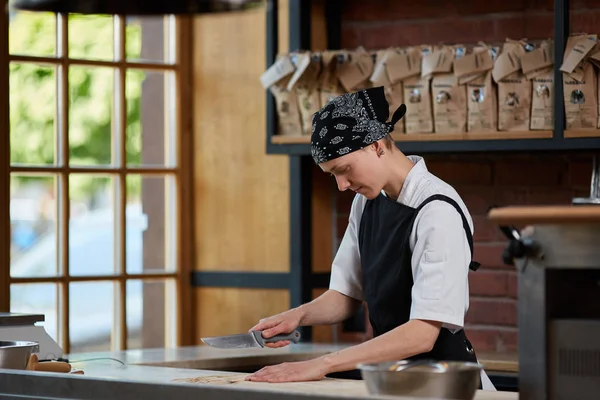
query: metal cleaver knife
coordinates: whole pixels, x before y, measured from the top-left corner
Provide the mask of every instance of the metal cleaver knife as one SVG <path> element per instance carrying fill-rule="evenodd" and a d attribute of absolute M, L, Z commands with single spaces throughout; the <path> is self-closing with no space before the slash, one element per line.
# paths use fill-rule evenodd
<path fill-rule="evenodd" d="M 272 343 L 280 341 L 290 341 L 294 343 L 298 343 L 300 339 L 300 334 L 296 329 L 292 333 L 279 335 L 266 339 L 262 337 L 262 331 L 253 331 L 249 333 L 204 338 L 200 339 L 205 343 L 213 347 L 228 349 L 251 348 L 261 348 L 265 347 L 265 343 Z"/>

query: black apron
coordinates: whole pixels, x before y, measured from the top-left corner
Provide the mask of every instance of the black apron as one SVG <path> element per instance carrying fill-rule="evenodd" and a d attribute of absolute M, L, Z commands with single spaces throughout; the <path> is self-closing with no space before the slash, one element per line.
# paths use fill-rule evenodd
<path fill-rule="evenodd" d="M 381 194 L 377 198 L 367 201 L 361 218 L 358 239 L 363 277 L 363 292 L 374 337 L 381 335 L 409 321 L 411 305 L 411 295 L 413 282 L 410 244 L 409 240 L 417 214 L 429 202 L 438 200 L 448 202 L 460 213 L 472 255 L 473 249 L 473 240 L 469 225 L 458 204 L 452 199 L 443 195 L 434 195 L 428 198 L 416 209 L 400 203 Z M 478 362 L 475 352 L 463 329 L 453 334 L 443 327 L 431 351 L 410 357 L 410 359 L 421 359 L 426 358 L 441 361 L 459 361 Z M 346 377 L 361 378 L 356 370 L 346 374 Z M 471 262 L 469 268 L 475 270 L 480 266 L 477 262 Z"/>

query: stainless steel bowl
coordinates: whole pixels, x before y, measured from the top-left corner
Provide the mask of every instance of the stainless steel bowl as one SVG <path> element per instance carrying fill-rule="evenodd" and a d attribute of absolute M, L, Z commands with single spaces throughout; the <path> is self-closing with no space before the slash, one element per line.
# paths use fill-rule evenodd
<path fill-rule="evenodd" d="M 430 360 L 422 360 L 414 361 L 403 360 L 394 362 L 358 364 L 358 366 L 369 393 L 375 395 L 409 396 L 459 400 L 473 400 L 480 383 L 482 366 L 476 363 L 464 362 L 438 362 Z"/>
<path fill-rule="evenodd" d="M 31 354 L 39 352 L 39 343 L 30 341 L 0 341 L 0 369 L 12 369 L 25 370 Z"/>

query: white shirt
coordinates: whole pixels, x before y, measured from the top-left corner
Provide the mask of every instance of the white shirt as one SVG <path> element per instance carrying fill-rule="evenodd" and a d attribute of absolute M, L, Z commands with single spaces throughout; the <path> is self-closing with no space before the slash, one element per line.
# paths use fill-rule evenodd
<path fill-rule="evenodd" d="M 412 251 L 412 267 L 414 283 L 411 296 L 412 300 L 410 319 L 419 319 L 439 321 L 445 327 L 455 332 L 464 326 L 464 318 L 469 306 L 469 295 L 468 276 L 471 254 L 461 216 L 451 204 L 443 201 L 433 201 L 424 206 L 417 216 L 410 237 L 410 247 Z M 330 288 L 355 299 L 364 300 L 361 284 L 362 274 L 358 241 L 358 230 L 367 198 L 357 193 L 351 207 L 348 225 L 332 265 Z M 410 207 L 416 208 L 429 197 L 435 194 L 443 194 L 455 200 L 462 210 L 473 233 L 473 222 L 466 206 L 456 191 L 448 184 L 429 172 L 422 157 L 414 156 L 407 157 L 415 164 L 407 176 L 397 201 Z"/>

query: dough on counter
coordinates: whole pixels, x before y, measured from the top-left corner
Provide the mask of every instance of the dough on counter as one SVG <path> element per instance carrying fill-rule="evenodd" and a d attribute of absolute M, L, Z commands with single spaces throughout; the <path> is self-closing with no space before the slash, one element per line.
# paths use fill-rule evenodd
<path fill-rule="evenodd" d="M 233 374 L 235 375 L 215 376 L 203 376 L 191 378 L 181 378 L 172 380 L 176 382 L 188 383 L 211 384 L 233 384 L 243 382 L 247 374 Z"/>

